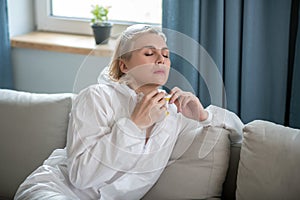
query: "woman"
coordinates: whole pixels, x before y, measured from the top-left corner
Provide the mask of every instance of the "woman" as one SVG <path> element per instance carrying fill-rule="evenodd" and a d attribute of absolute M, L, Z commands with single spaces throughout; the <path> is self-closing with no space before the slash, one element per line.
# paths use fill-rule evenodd
<path fill-rule="evenodd" d="M 100 199 L 104 200 L 111 199 L 140 199 L 156 182 L 168 162 L 177 138 L 196 130 L 209 125 L 226 127 L 232 130 L 231 141 L 236 142 L 241 141 L 243 124 L 235 114 L 214 106 L 204 109 L 198 98 L 191 93 L 183 91 L 176 87 L 172 89 L 169 95 L 169 99 L 165 98 L 168 94 L 159 88 L 166 83 L 171 65 L 165 35 L 159 30 L 150 26 L 140 25 L 133 25 L 125 30 L 120 37 L 118 42 L 109 67 L 102 72 L 99 84 L 90 86 L 79 94 L 74 101 L 70 117 L 66 149 L 57 150 L 45 161 L 43 165 L 30 175 L 19 188 L 14 199 Z"/>

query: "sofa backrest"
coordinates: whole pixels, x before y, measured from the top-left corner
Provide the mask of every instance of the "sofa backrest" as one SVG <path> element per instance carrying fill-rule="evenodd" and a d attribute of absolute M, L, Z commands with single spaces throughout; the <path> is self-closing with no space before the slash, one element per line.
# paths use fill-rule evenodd
<path fill-rule="evenodd" d="M 179 137 L 175 146 L 170 160 L 171 164 L 166 167 L 157 182 L 145 196 L 142 200 L 163 199 L 178 200 L 201 199 L 218 199 L 222 196 L 222 199 L 228 199 L 233 200 L 235 196 L 235 188 L 236 172 L 238 160 L 235 153 L 239 153 L 239 145 L 232 146 L 230 147 L 229 131 L 222 128 L 214 127 L 204 127 L 200 135 L 198 130 L 194 132 L 198 133 L 192 138 L 192 142 L 180 156 L 178 156 L 178 150 L 182 144 L 184 145 L 189 144 L 187 137 L 190 138 L 192 134 L 187 134 L 183 137 Z M 226 188 L 226 191 L 222 194 L 222 188 Z"/>
<path fill-rule="evenodd" d="M 0 157 L 1 161 L 0 168 L 0 198 L 12 198 L 18 187 L 32 171 L 42 164 L 44 160 L 48 157 L 53 150 L 57 148 L 63 148 L 65 145 L 68 122 L 68 117 L 71 107 L 73 94 L 38 94 L 0 89 L 0 96 Z"/>

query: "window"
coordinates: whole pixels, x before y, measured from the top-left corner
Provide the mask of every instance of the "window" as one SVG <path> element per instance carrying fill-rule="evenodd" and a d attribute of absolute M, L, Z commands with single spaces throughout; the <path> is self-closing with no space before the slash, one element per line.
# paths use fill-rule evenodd
<path fill-rule="evenodd" d="M 114 22 L 114 28 L 116 32 L 133 23 L 140 23 L 161 24 L 162 18 L 162 0 L 87 0 L 35 0 L 37 22 L 37 29 L 40 30 L 54 31 L 74 33 L 85 34 L 92 34 L 92 31 L 90 27 L 90 23 L 91 13 L 90 15 L 91 5 L 99 4 L 111 7 L 109 14 L 109 20 Z"/>

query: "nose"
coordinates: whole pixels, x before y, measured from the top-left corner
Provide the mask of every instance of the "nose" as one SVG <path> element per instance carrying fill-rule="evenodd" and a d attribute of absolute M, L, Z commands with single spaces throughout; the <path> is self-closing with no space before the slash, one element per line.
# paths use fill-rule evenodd
<path fill-rule="evenodd" d="M 164 56 L 160 53 L 158 53 L 157 60 L 156 59 L 156 64 L 164 64 L 165 60 Z"/>

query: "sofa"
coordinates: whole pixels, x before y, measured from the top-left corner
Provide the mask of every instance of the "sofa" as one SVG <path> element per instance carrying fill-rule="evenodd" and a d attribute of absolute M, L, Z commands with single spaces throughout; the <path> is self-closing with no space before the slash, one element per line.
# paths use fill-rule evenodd
<path fill-rule="evenodd" d="M 179 138 L 168 165 L 157 182 L 143 198 L 144 200 L 155 199 L 201 199 L 276 200 L 287 200 L 300 199 L 300 130 L 282 126 L 271 122 L 260 120 L 255 120 L 245 125 L 243 132 L 244 138 L 242 144 L 231 144 L 230 139 L 230 130 L 217 127 L 204 127 L 200 134 L 195 135 L 183 153 L 177 153 L 177 147 L 183 144 L 186 138 Z M 15 193 L 20 184 L 56 149 L 65 147 L 69 113 L 72 106 L 72 100 L 76 95 L 71 93 L 51 94 L 38 94 L 19 91 L 0 89 L 0 157 L 1 161 L 0 168 L 0 199 L 13 199 Z"/>

